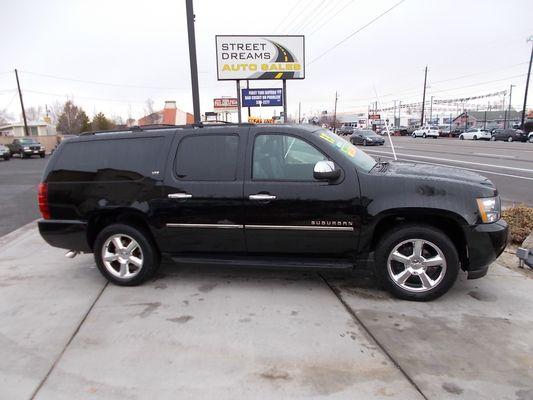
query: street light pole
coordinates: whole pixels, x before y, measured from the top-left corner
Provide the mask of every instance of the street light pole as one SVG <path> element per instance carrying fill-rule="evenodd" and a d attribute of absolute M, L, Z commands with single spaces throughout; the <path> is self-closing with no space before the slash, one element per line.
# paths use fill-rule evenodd
<path fill-rule="evenodd" d="M 200 124 L 200 103 L 199 96 L 198 73 L 197 65 L 196 46 L 195 37 L 194 20 L 195 18 L 193 8 L 193 0 L 186 0 L 186 9 L 187 19 L 188 35 L 189 53 L 190 61 L 191 79 L 193 103 L 194 120 L 195 124 Z"/>
<path fill-rule="evenodd" d="M 531 53 L 530 57 L 529 66 L 526 83 L 524 99 L 521 118 L 521 129 L 524 129 L 525 115 L 527 102 L 528 90 L 530 78 L 531 69 L 533 57 L 533 36 L 530 36 L 527 41 L 532 43 Z"/>

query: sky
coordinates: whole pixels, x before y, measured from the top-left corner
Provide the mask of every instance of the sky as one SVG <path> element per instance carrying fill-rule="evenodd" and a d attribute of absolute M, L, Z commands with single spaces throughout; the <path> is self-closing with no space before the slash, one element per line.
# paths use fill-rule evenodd
<path fill-rule="evenodd" d="M 508 89 L 513 84 L 512 106 L 521 109 L 532 42 L 526 42 L 533 33 L 533 1 L 529 0 L 271 0 L 267 1 L 249 0 L 194 0 L 201 111 L 212 111 L 214 97 L 236 96 L 235 82 L 217 81 L 216 66 L 215 35 L 235 34 L 239 35 L 304 34 L 306 43 L 306 79 L 287 81 L 288 114 L 296 115 L 300 102 L 303 115 L 312 115 L 323 110 L 333 110 L 336 92 L 338 92 L 338 112 L 366 112 L 370 103 L 378 100 L 381 107 L 391 106 L 394 100 L 405 103 L 421 101 L 425 66 L 428 66 L 428 98 L 443 99 L 480 95 Z M 155 109 L 162 109 L 165 100 L 176 100 L 179 109 L 192 112 L 185 1 L 59 0 L 0 0 L 0 106 L 19 120 L 20 108 L 13 69 L 18 68 L 26 108 L 50 105 L 70 99 L 82 106 L 90 116 L 101 111 L 107 115 L 138 118 L 143 117 L 148 97 L 153 100 Z M 254 81 L 250 87 L 281 87 L 281 81 Z M 395 8 L 340 44 L 336 45 L 398 3 Z M 501 102 L 502 98 L 491 98 L 490 101 Z M 529 95 L 528 107 L 533 103 Z"/>

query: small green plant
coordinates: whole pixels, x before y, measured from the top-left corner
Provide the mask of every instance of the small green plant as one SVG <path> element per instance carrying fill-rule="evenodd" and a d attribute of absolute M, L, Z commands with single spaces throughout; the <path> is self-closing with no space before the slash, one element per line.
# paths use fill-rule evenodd
<path fill-rule="evenodd" d="M 508 208 L 502 211 L 502 217 L 506 220 L 509 225 L 510 232 L 509 237 L 509 242 L 520 245 L 533 230 L 533 208 L 523 205 L 519 205 Z"/>

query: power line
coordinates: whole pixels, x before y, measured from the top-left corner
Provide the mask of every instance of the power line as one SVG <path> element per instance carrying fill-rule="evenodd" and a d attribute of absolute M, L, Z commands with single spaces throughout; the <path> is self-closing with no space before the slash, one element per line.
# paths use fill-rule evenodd
<path fill-rule="evenodd" d="M 461 86 L 459 87 L 447 89 L 436 89 L 437 94 L 438 93 L 443 92 L 447 92 L 464 88 L 483 85 L 485 84 L 503 81 L 511 79 L 520 78 L 526 76 L 526 74 L 519 74 L 521 75 L 516 75 L 504 78 L 488 81 L 473 84 Z"/>
<path fill-rule="evenodd" d="M 104 101 L 119 102 L 127 104 L 128 103 L 145 103 L 145 101 L 133 100 L 124 100 L 120 99 L 102 98 L 92 97 L 82 96 L 74 96 L 75 98 L 91 100 Z M 65 94 L 61 94 L 46 92 L 32 90 L 26 89 L 23 91 L 36 94 L 53 96 L 58 97 L 67 97 L 69 96 Z"/>
<path fill-rule="evenodd" d="M 395 8 L 404 2 L 406 0 L 401 0 L 379 15 L 363 26 L 347 36 L 343 39 L 312 60 L 308 65 L 313 63 L 328 53 L 342 44 L 373 23 L 390 12 Z"/>
<path fill-rule="evenodd" d="M 314 0 L 312 0 L 309 4 L 307 8 L 306 8 L 299 14 L 294 17 L 289 23 L 285 29 L 290 31 L 294 30 L 290 27 L 298 26 L 303 22 L 313 13 L 313 9 L 311 7 L 315 6 Z M 318 0 L 319 4 L 321 0 Z M 307 11 L 311 10 L 311 12 Z"/>
<path fill-rule="evenodd" d="M 89 84 L 106 86 L 119 87 L 124 87 L 140 89 L 164 90 L 168 90 L 181 91 L 190 90 L 190 87 L 168 87 L 146 86 L 142 86 L 116 83 L 85 80 L 65 77 L 28 71 L 19 71 L 25 74 L 43 77 L 53 79 L 82 83 Z M 208 88 L 217 87 L 219 86 L 202 86 L 202 88 Z"/>
<path fill-rule="evenodd" d="M 292 13 L 293 11 L 297 9 L 297 8 L 303 0 L 298 0 L 298 1 L 285 16 L 279 23 L 274 30 L 274 32 L 278 31 L 278 30 Z"/>
<path fill-rule="evenodd" d="M 333 2 L 328 3 L 324 9 L 320 10 L 321 6 L 325 3 L 325 0 L 320 1 L 317 5 L 307 19 L 305 19 L 295 28 L 295 32 L 302 31 L 307 26 L 318 16 L 320 16 L 320 14 L 318 11 L 324 12 L 328 7 L 331 4 L 333 4 Z"/>
<path fill-rule="evenodd" d="M 330 22 L 334 18 L 343 11 L 349 6 L 353 4 L 356 1 L 354 0 L 350 0 L 340 9 L 334 14 L 331 16 L 326 18 L 326 20 L 308 35 L 308 37 L 312 36 L 315 33 L 320 30 Z"/>
<path fill-rule="evenodd" d="M 527 62 L 522 62 L 505 67 L 494 69 L 493 69 L 486 71 L 473 73 L 453 78 L 436 81 L 432 82 L 434 84 L 446 82 L 454 80 L 458 80 L 469 77 L 486 74 L 489 73 L 508 69 L 515 68 L 513 67 L 524 65 L 529 63 Z"/>

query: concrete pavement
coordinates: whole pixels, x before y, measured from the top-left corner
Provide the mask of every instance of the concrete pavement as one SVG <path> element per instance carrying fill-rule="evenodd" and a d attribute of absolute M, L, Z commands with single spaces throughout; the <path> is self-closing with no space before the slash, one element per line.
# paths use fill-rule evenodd
<path fill-rule="evenodd" d="M 82 255 L 72 260 L 64 259 L 62 250 L 51 248 L 44 243 L 33 226 L 27 226 L 0 243 L 0 399 L 119 399 L 170 398 L 190 399 L 353 398 L 442 399 L 446 398 L 491 399 L 533 399 L 533 312 L 529 306 L 533 299 L 533 280 L 494 264 L 489 277 L 475 281 L 466 281 L 463 276 L 457 286 L 445 297 L 429 303 L 415 303 L 396 300 L 374 286 L 371 277 L 340 271 L 227 268 L 197 265 L 163 265 L 157 277 L 141 287 L 124 288 L 106 284 L 95 267 L 91 255 Z"/>

